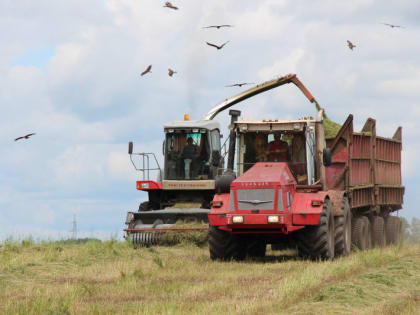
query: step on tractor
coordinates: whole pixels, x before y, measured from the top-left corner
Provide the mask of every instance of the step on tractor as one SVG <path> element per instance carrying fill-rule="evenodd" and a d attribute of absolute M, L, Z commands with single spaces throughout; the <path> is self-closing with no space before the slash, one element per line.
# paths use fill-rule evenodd
<path fill-rule="evenodd" d="M 229 146 L 229 156 L 236 155 L 236 177 L 216 184 L 216 190 L 208 216 L 210 225 L 208 242 L 211 260 L 241 260 L 247 257 L 264 257 L 268 243 L 274 249 L 296 248 L 300 256 L 312 259 L 328 259 L 349 254 L 353 247 L 362 250 L 373 247 L 399 243 L 401 235 L 401 219 L 391 214 L 402 208 L 404 191 L 401 180 L 402 128 L 398 128 L 392 138 L 376 136 L 376 120 L 369 118 L 360 132 L 353 132 L 353 115 L 349 116 L 334 137 L 326 138 L 324 112 L 315 99 L 303 85 L 297 85 L 309 100 L 320 108 L 316 117 L 293 120 L 237 120 L 230 127 L 236 146 Z"/>
<path fill-rule="evenodd" d="M 142 178 L 136 182 L 136 189 L 148 193 L 148 200 L 140 204 L 138 211 L 129 211 L 126 216 L 126 237 L 138 245 L 148 246 L 158 244 L 161 237 L 164 233 L 194 230 L 208 231 L 208 215 L 214 195 L 217 191 L 216 187 L 225 187 L 236 177 L 233 171 L 234 165 L 234 154 L 229 154 L 227 158 L 227 167 L 224 171 L 224 153 L 222 152 L 220 128 L 219 123 L 213 120 L 217 115 L 229 107 L 255 95 L 288 83 L 294 83 L 307 96 L 308 92 L 295 75 L 289 75 L 265 82 L 227 99 L 215 106 L 206 114 L 202 120 L 189 120 L 186 114 L 183 121 L 175 121 L 167 123 L 164 127 L 165 139 L 163 143 L 164 164 L 162 170 L 155 153 L 133 153 L 133 143 L 130 141 L 128 151 L 135 169 L 141 172 Z M 229 153 L 234 151 L 236 136 L 235 131 L 231 128 L 229 138 Z M 231 109 L 231 127 L 235 123 L 240 112 Z"/>

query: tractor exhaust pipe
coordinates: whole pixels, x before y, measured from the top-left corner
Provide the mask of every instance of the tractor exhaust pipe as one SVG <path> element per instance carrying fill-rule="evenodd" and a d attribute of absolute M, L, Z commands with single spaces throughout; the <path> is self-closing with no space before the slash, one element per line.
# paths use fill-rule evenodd
<path fill-rule="evenodd" d="M 228 115 L 231 115 L 231 122 L 229 127 L 230 131 L 229 140 L 229 146 L 228 155 L 227 170 L 233 172 L 234 166 L 234 160 L 236 141 L 236 136 L 234 128 L 234 124 L 238 119 L 241 113 L 241 111 L 237 110 L 230 110 Z"/>

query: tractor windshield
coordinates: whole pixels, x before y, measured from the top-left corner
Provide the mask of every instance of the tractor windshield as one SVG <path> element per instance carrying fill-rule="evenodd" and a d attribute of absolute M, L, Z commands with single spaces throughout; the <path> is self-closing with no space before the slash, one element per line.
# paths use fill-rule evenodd
<path fill-rule="evenodd" d="M 243 133 L 240 137 L 240 150 L 238 168 L 240 174 L 250 169 L 256 162 L 287 162 L 291 171 L 295 178 L 298 184 L 308 184 L 308 173 L 307 160 L 313 160 L 312 152 L 307 152 L 308 147 L 313 147 L 307 144 L 306 137 L 304 132 L 284 132 L 268 133 L 261 132 L 251 132 Z"/>
<path fill-rule="evenodd" d="M 165 153 L 165 174 L 164 178 L 168 180 L 186 180 L 209 179 L 209 163 L 210 155 L 209 134 L 206 129 L 191 129 L 189 130 L 173 130 L 173 132 L 167 132 L 164 151 Z"/>

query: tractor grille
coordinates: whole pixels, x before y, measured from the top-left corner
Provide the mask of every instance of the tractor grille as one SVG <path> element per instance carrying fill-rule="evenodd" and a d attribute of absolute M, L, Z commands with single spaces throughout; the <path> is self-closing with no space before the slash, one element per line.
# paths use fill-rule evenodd
<path fill-rule="evenodd" d="M 238 210 L 274 210 L 275 189 L 236 189 L 238 204 Z M 231 211 L 235 210 L 234 204 L 233 191 L 231 191 L 230 203 L 230 207 Z M 279 203 L 279 207 L 283 208 L 282 203 L 282 194 L 280 189 L 279 192 L 279 196 L 280 198 Z"/>

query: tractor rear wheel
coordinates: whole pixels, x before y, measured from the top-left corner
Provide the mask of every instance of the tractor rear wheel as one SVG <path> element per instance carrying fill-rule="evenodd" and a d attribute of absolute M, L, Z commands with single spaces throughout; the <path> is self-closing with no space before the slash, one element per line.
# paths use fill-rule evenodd
<path fill-rule="evenodd" d="M 208 241 L 210 254 L 210 258 L 213 260 L 241 260 L 245 259 L 247 252 L 246 244 L 242 238 L 237 235 L 231 233 L 227 231 L 221 230 L 216 227 L 209 227 L 209 237 Z"/>
<path fill-rule="evenodd" d="M 335 222 L 335 256 L 345 256 L 349 254 L 351 249 L 351 213 L 349 203 L 347 197 L 343 197 L 341 204 L 341 215 L 334 218 Z"/>
<path fill-rule="evenodd" d="M 325 260 L 334 258 L 334 250 L 335 244 L 334 240 L 335 236 L 334 221 L 334 217 L 332 212 L 330 200 L 326 199 L 324 202 L 318 225 L 314 226 L 307 226 L 303 229 L 296 232 L 296 238 L 299 255 L 313 259 L 321 259 Z"/>
<path fill-rule="evenodd" d="M 387 245 L 397 244 L 400 242 L 401 236 L 402 223 L 400 219 L 400 218 L 393 216 L 388 216 L 385 223 L 385 227 L 386 241 Z"/>
<path fill-rule="evenodd" d="M 371 221 L 372 240 L 373 246 L 374 247 L 384 247 L 386 242 L 385 237 L 385 223 L 383 217 L 378 216 L 374 216 Z"/>
<path fill-rule="evenodd" d="M 365 216 L 358 216 L 353 218 L 352 223 L 352 244 L 357 248 L 360 250 L 364 250 L 370 247 L 370 243 L 369 222 Z"/>

